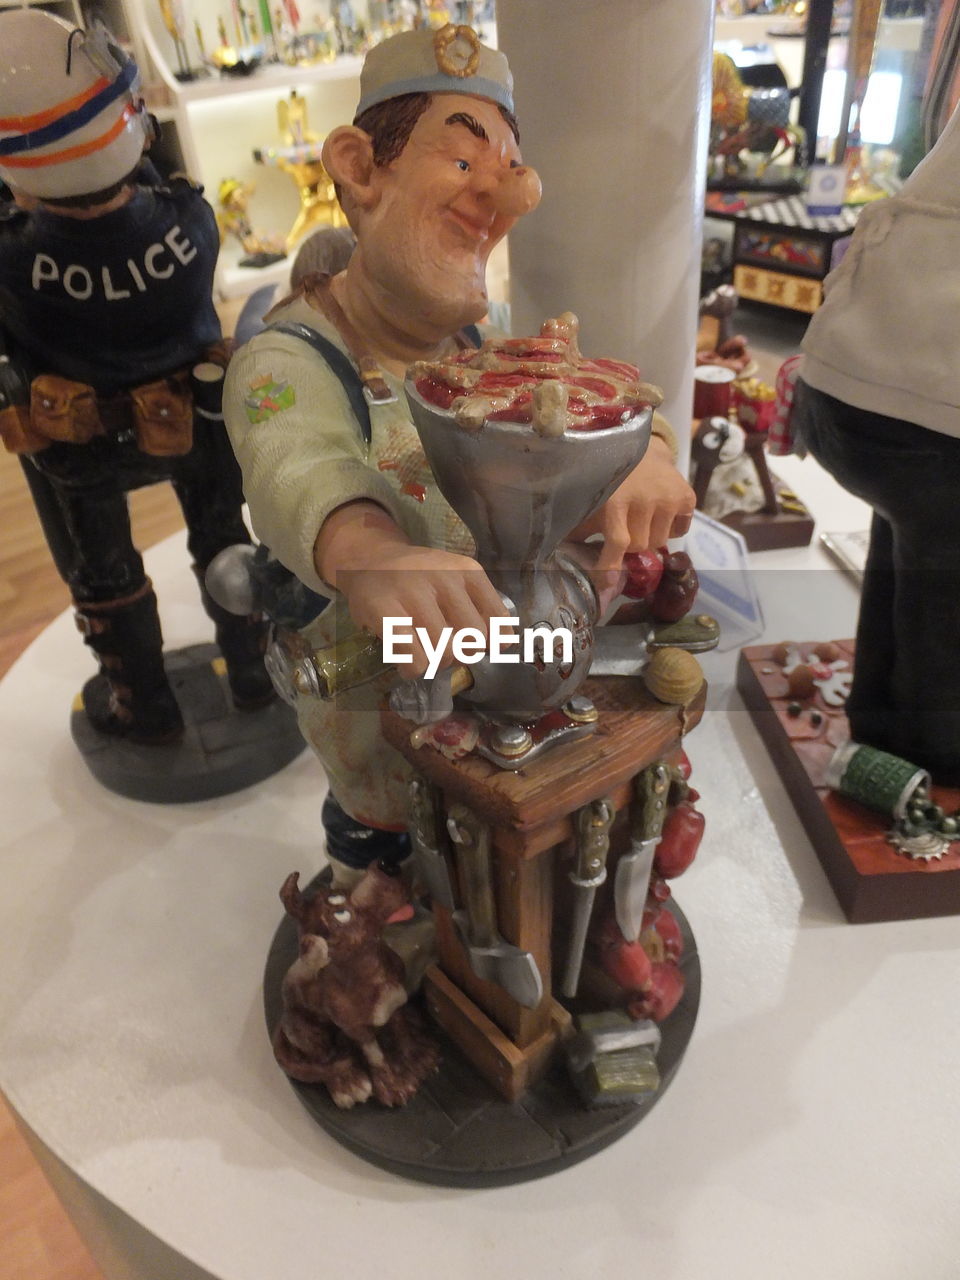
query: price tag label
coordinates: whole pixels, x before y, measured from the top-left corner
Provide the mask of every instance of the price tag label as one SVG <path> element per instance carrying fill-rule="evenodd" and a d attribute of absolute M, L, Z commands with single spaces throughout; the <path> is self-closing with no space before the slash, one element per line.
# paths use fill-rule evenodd
<path fill-rule="evenodd" d="M 746 645 L 763 634 L 764 628 L 763 614 L 748 561 L 747 544 L 741 534 L 696 510 L 683 547 L 689 555 L 698 574 L 699 584 L 696 606 L 698 611 L 712 614 L 720 624 L 719 651 L 723 652 Z"/>
<path fill-rule="evenodd" d="M 846 184 L 846 168 L 842 165 L 816 165 L 810 168 L 806 200 L 807 213 L 812 216 L 831 216 L 839 214 L 842 208 Z"/>

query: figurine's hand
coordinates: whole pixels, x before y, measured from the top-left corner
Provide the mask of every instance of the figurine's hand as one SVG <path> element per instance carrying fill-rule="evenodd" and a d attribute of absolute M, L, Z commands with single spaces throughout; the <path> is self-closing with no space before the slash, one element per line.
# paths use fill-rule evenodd
<path fill-rule="evenodd" d="M 601 586 L 606 580 L 612 584 L 620 573 L 623 557 L 629 551 L 639 551 L 662 546 L 672 537 L 679 537 L 688 531 L 695 506 L 694 492 L 674 464 L 670 448 L 660 436 L 653 436 L 641 461 L 600 509 L 572 533 L 572 539 L 582 540 L 594 533 L 603 534 L 604 542 L 593 571 Z"/>
<path fill-rule="evenodd" d="M 487 637 L 489 618 L 506 614 L 503 603 L 479 564 L 471 558 L 445 551 L 404 545 L 381 548 L 369 562 L 338 575 L 352 619 L 360 626 L 382 636 L 384 617 L 410 618 L 411 645 L 412 660 L 403 674 L 422 675 L 430 664 L 426 649 L 417 638 L 416 628 L 425 628 L 432 646 L 438 645 L 444 628 L 452 628 L 454 633 L 470 627 Z M 451 664 L 453 659 L 447 647 L 439 664 L 441 669 Z"/>
<path fill-rule="evenodd" d="M 357 625 L 382 637 L 384 617 L 410 618 L 412 662 L 404 665 L 403 675 L 422 675 L 430 665 L 427 651 L 416 637 L 416 627 L 424 628 L 434 648 L 440 641 L 443 628 L 473 628 L 488 636 L 490 617 L 506 615 L 502 599 L 477 561 L 464 555 L 412 545 L 384 510 L 371 503 L 357 502 L 336 510 L 326 521 L 317 540 L 315 558 L 320 576 L 343 592 L 351 617 Z M 453 659 L 447 646 L 439 667 L 451 665 Z"/>

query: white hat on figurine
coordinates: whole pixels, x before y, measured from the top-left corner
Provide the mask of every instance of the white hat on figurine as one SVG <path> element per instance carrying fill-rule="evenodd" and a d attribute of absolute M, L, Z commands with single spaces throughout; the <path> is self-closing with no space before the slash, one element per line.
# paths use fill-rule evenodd
<path fill-rule="evenodd" d="M 394 35 L 373 48 L 365 57 L 360 80 L 361 97 L 356 114 L 357 118 L 369 108 L 389 99 L 415 92 L 460 93 L 489 99 L 513 112 L 513 80 L 505 55 L 482 44 L 476 32 L 470 26 L 449 24 L 435 31 L 426 26 Z"/>
<path fill-rule="evenodd" d="M 102 24 L 86 32 L 40 9 L 17 9 L 0 13 L 0 175 L 9 185 L 35 197 L 54 199 L 91 194 L 113 185 L 135 169 L 154 128 L 138 94 L 139 74 L 135 63 L 115 43 Z"/>

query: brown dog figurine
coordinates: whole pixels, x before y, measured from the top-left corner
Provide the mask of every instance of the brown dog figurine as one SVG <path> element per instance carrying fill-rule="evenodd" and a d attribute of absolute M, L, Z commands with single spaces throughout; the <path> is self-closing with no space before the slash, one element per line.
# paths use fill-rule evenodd
<path fill-rule="evenodd" d="M 285 976 L 282 987 L 283 1013 L 272 1042 L 277 1061 L 289 1076 L 304 1083 L 324 1083 L 337 1107 L 347 1108 L 373 1097 L 388 1107 L 405 1104 L 438 1064 L 440 1052 L 408 1005 L 402 960 L 380 940 L 383 928 L 408 902 L 399 877 L 373 864 L 349 895 L 329 885 L 308 898 L 300 891 L 297 871 L 287 877 L 279 894 L 287 912 L 299 924 L 300 954 Z"/>

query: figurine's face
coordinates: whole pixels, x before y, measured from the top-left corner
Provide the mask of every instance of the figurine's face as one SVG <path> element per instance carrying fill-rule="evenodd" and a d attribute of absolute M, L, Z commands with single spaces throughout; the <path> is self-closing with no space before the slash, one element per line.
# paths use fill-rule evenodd
<path fill-rule="evenodd" d="M 484 272 L 490 252 L 521 215 L 537 207 L 541 187 L 535 171 L 522 165 L 519 149 L 510 129 L 495 105 L 487 100 L 458 94 L 438 94 L 418 120 L 401 155 L 390 164 L 373 172 L 372 183 L 378 195 L 358 231 L 367 268 L 381 287 L 431 316 L 450 316 L 454 328 L 482 317 L 488 307 Z"/>

